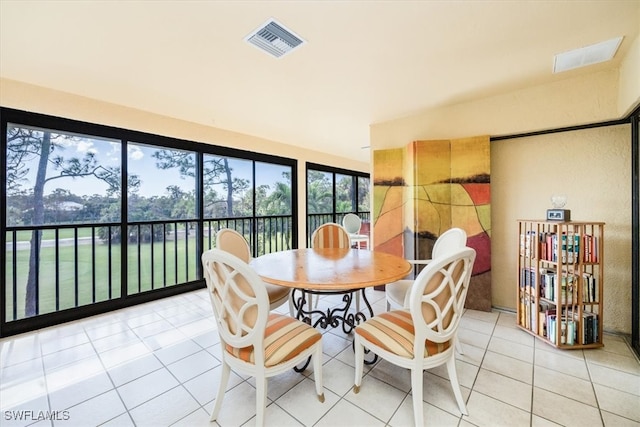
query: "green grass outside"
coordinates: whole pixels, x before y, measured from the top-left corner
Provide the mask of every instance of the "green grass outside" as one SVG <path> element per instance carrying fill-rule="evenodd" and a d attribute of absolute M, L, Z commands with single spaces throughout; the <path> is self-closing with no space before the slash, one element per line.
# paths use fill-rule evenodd
<path fill-rule="evenodd" d="M 111 245 L 111 261 L 109 261 L 109 247 L 105 244 L 95 244 L 95 255 L 92 254 L 92 245 L 78 245 L 77 264 L 74 246 L 60 246 L 59 251 L 58 269 L 59 273 L 59 310 L 85 305 L 93 303 L 93 275 L 95 275 L 95 302 L 105 301 L 109 299 L 109 271 L 111 271 L 111 299 L 121 297 L 120 263 L 121 247 L 117 245 Z M 128 267 L 127 287 L 129 295 L 150 290 L 183 283 L 196 279 L 196 265 L 201 261 L 196 253 L 195 237 L 190 237 L 188 243 L 188 254 L 184 239 L 178 239 L 176 264 L 176 248 L 173 241 L 154 243 L 152 259 L 151 244 L 140 244 L 140 255 L 136 244 L 130 244 L 128 248 Z M 56 270 L 55 247 L 42 247 L 39 280 L 39 314 L 56 312 Z M 29 249 L 16 250 L 17 278 L 16 276 L 17 319 L 24 318 L 24 305 L 28 272 Z M 6 321 L 15 320 L 13 316 L 13 251 L 6 251 L 7 258 L 6 263 Z M 78 300 L 76 305 L 75 296 L 75 273 L 76 267 L 78 272 Z M 209 242 L 206 237 L 204 245 L 208 248 Z M 138 273 L 138 257 L 140 261 L 140 270 Z M 153 284 L 150 278 L 153 270 Z"/>
<path fill-rule="evenodd" d="M 59 278 L 58 293 L 58 308 L 56 308 L 56 260 L 54 247 L 41 247 L 39 280 L 39 315 L 121 297 L 120 263 L 121 245 L 111 245 L 111 260 L 109 260 L 109 247 L 105 244 L 97 243 L 94 250 L 91 244 L 78 246 L 77 263 L 74 246 L 59 246 L 58 265 Z M 176 246 L 172 240 L 153 244 L 153 259 L 151 252 L 151 244 L 141 244 L 138 256 L 138 244 L 129 244 L 128 249 L 128 266 L 127 289 L 128 295 L 196 280 L 196 266 L 201 261 L 196 252 L 196 239 L 192 235 L 188 239 L 188 252 L 185 246 L 185 239 L 179 239 Z M 6 251 L 6 322 L 24 318 L 24 305 L 30 252 L 27 248 L 15 252 L 17 269 L 16 284 L 16 316 L 14 320 L 13 287 L 13 251 Z M 209 237 L 205 236 L 203 244 L 204 249 L 214 246 Z M 109 297 L 109 272 L 111 272 L 111 297 Z M 78 272 L 77 289 L 77 304 L 75 275 L 76 267 Z M 95 274 L 95 301 L 94 301 L 93 278 Z M 279 235 L 271 241 L 274 247 Z M 138 273 L 138 257 L 140 261 L 140 269 Z M 150 278 L 153 270 L 153 284 Z"/>
<path fill-rule="evenodd" d="M 17 240 L 18 242 L 23 241 L 31 241 L 32 231 L 18 231 L 16 234 Z M 59 229 L 58 238 L 62 239 L 74 237 L 74 229 Z M 55 239 L 55 230 L 47 229 L 42 231 L 42 240 L 51 240 Z M 91 237 L 91 228 L 86 227 L 84 228 L 78 228 L 78 238 L 87 237 Z M 7 233 L 8 242 L 12 241 L 11 238 L 12 234 Z M 97 228 L 96 231 L 97 234 Z"/>

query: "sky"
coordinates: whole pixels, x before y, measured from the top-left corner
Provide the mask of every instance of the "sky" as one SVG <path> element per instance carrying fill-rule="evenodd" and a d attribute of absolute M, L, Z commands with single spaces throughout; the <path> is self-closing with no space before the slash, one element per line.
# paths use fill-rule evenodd
<path fill-rule="evenodd" d="M 186 191 L 191 191 L 195 186 L 193 177 L 181 177 L 177 168 L 163 170 L 156 168 L 156 159 L 151 156 L 160 148 L 141 144 L 128 143 L 128 162 L 129 174 L 137 174 L 141 180 L 140 195 L 147 197 L 166 195 L 166 186 L 175 185 Z M 121 145 L 120 141 L 97 138 L 76 137 L 72 139 L 59 140 L 60 146 L 55 149 L 53 155 L 69 159 L 74 157 L 83 158 L 87 153 L 92 152 L 100 164 L 106 167 L 120 167 Z M 59 187 L 79 196 L 96 194 L 105 195 L 108 187 L 103 181 L 93 178 L 76 178 L 67 177 L 50 180 L 45 186 L 45 195 L 50 194 Z M 285 182 L 281 172 L 286 167 L 256 162 L 256 172 L 258 183 L 272 183 L 278 181 Z M 232 159 L 230 163 L 235 177 L 251 180 L 251 161 Z M 33 158 L 29 164 L 30 171 L 27 177 L 27 182 L 23 183 L 23 188 L 32 188 L 35 180 L 38 158 Z M 50 163 L 46 177 L 56 177 L 59 173 Z"/>

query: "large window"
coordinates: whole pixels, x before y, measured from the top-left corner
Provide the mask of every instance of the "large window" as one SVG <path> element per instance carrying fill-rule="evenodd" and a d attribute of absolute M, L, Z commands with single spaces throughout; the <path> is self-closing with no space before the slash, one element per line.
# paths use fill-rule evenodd
<path fill-rule="evenodd" d="M 307 163 L 307 244 L 310 245 L 310 237 L 315 229 L 322 224 L 329 222 L 341 223 L 345 213 L 356 213 L 363 222 L 364 233 L 368 233 L 370 216 L 370 183 L 369 174 L 330 167 L 322 165 Z"/>
<path fill-rule="evenodd" d="M 1 109 L 2 147 L 0 166 L 5 172 L 5 184 L 0 189 L 1 238 L 3 246 L 0 276 L 4 278 L 0 291 L 0 337 L 197 288 L 203 286 L 200 259 L 202 251 L 215 246 L 215 233 L 219 228 L 230 227 L 242 232 L 249 242 L 255 255 L 291 248 L 297 240 L 295 186 L 290 177 L 297 175 L 295 160 L 79 122 L 9 109 Z"/>

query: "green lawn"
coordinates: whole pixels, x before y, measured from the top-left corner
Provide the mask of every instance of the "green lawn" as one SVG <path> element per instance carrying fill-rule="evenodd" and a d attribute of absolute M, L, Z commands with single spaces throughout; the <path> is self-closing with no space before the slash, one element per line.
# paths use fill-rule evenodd
<path fill-rule="evenodd" d="M 39 271 L 39 315 L 121 297 L 121 245 L 111 244 L 111 254 L 107 244 L 96 243 L 95 247 L 90 244 L 82 244 L 78 246 L 77 256 L 74 246 L 59 246 L 57 262 L 55 247 L 41 247 Z M 130 295 L 167 286 L 173 286 L 197 279 L 196 268 L 200 261 L 199 254 L 196 254 L 196 237 L 191 235 L 186 239 L 179 237 L 177 241 L 169 240 L 152 244 L 141 244 L 138 252 L 138 244 L 128 245 L 127 274 L 127 294 Z M 10 250 L 6 250 L 6 322 L 24 318 L 24 310 L 30 251 L 26 249 L 19 249 L 14 253 Z M 61 230 L 58 238 L 73 237 L 72 230 Z M 90 228 L 79 229 L 78 236 L 91 237 Z M 27 241 L 31 238 L 30 232 L 20 233 L 18 239 Z M 16 292 L 15 317 L 14 316 L 14 261 L 16 266 L 15 285 Z M 210 247 L 210 238 L 205 236 L 203 244 L 204 248 Z M 45 232 L 43 240 L 55 237 L 53 233 Z M 275 248 L 275 242 L 282 236 L 276 236 L 271 243 Z M 56 274 L 58 283 L 56 288 Z"/>
<path fill-rule="evenodd" d="M 109 246 L 105 244 L 96 244 L 94 249 L 91 244 L 78 246 L 77 261 L 74 246 L 60 246 L 57 261 L 54 247 L 41 247 L 41 254 L 39 278 L 39 314 L 42 314 L 121 297 L 121 266 L 120 261 L 121 245 L 112 245 L 109 258 Z M 128 264 L 127 291 L 129 295 L 149 290 L 183 283 L 196 279 L 196 266 L 200 261 L 196 252 L 195 237 L 189 237 L 187 250 L 184 239 L 178 239 L 177 251 L 173 241 L 154 243 L 152 257 L 151 244 L 141 244 L 139 254 L 137 244 L 130 244 L 128 248 Z M 16 250 L 16 319 L 24 318 L 24 304 L 29 261 L 29 249 Z M 14 320 L 13 287 L 13 252 L 7 250 L 6 295 L 7 321 Z M 56 266 L 58 271 L 58 288 L 56 292 Z M 56 310 L 56 293 L 58 298 L 58 307 Z M 78 278 L 76 283 L 76 268 Z M 153 270 L 153 284 L 151 277 Z"/>

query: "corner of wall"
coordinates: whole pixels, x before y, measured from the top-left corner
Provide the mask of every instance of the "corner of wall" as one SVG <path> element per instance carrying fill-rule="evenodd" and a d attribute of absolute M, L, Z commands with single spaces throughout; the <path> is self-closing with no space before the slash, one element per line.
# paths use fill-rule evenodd
<path fill-rule="evenodd" d="M 618 110 L 620 117 L 625 117 L 633 111 L 640 103 L 640 35 L 633 40 L 630 48 L 620 67 L 619 74 L 618 97 Z"/>

